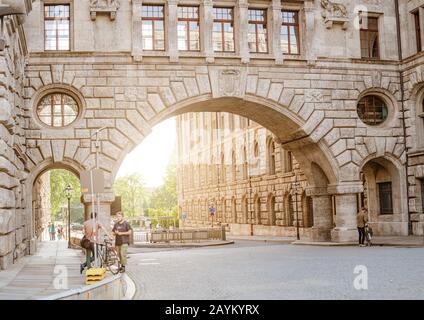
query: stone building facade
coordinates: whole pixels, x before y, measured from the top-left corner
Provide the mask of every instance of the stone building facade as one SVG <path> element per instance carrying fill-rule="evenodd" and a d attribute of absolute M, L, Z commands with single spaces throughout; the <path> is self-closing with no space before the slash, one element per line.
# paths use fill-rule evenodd
<path fill-rule="evenodd" d="M 306 194 L 312 198 L 313 225 L 309 233 L 314 240 L 350 241 L 356 237 L 355 217 L 361 192 L 373 218 L 375 230 L 381 234 L 422 234 L 424 221 L 423 208 L 424 149 L 423 120 L 424 71 L 422 50 L 424 23 L 423 0 L 357 0 L 353 1 L 299 0 L 288 1 L 206 0 L 104 1 L 60 0 L 1 0 L 0 9 L 5 13 L 12 8 L 23 15 L 4 15 L 4 27 L 1 34 L 0 115 L 0 261 L 3 269 L 13 260 L 13 251 L 20 250 L 30 254 L 37 235 L 33 221 L 33 186 L 40 174 L 52 168 L 65 168 L 78 174 L 96 166 L 96 149 L 100 168 L 104 172 L 109 192 L 101 195 L 101 218 L 107 219 L 114 196 L 110 188 L 124 156 L 141 142 L 155 124 L 168 117 L 191 112 L 228 112 L 248 118 L 272 132 L 276 143 L 292 153 L 305 178 Z M 94 144 L 93 136 L 99 129 L 99 145 Z M 90 211 L 90 196 L 82 198 Z M 182 5 L 198 8 L 183 10 Z"/>
<path fill-rule="evenodd" d="M 177 166 L 179 211 L 184 227 L 201 227 L 217 225 L 226 225 L 230 233 L 236 235 L 254 235 L 295 236 L 297 223 L 302 237 L 310 237 L 310 229 L 313 225 L 312 198 L 306 195 L 307 181 L 297 162 L 289 151 L 285 150 L 275 142 L 275 137 L 269 130 L 246 118 L 227 113 L 187 113 L 177 117 L 178 159 Z M 214 214 L 210 214 L 211 207 Z"/>

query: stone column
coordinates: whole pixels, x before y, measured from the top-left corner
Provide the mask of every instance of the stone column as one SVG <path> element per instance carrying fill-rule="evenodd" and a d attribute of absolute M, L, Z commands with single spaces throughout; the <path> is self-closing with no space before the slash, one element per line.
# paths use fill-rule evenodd
<path fill-rule="evenodd" d="M 203 52 L 206 57 L 206 62 L 210 63 L 214 63 L 214 54 L 212 37 L 213 25 L 213 18 L 214 20 L 213 11 L 213 1 L 209 0 L 203 0 L 200 8 L 201 10 L 201 14 L 203 17 L 203 25 L 201 25 L 201 39 L 203 48 Z M 201 21 L 202 24 L 202 18 Z"/>
<path fill-rule="evenodd" d="M 83 200 L 85 211 L 85 220 L 89 219 L 91 212 L 97 212 L 97 216 L 98 220 L 106 229 L 109 233 L 111 230 L 111 225 L 110 221 L 111 217 L 111 210 L 110 212 L 112 202 L 115 200 L 115 196 L 113 192 L 107 192 L 99 195 L 99 211 L 97 211 L 97 200 L 96 195 L 94 201 L 94 211 L 92 204 L 92 194 L 87 194 L 83 195 Z"/>
<path fill-rule="evenodd" d="M 330 186 L 328 188 L 329 193 L 335 194 L 335 201 L 336 219 L 335 217 L 336 227 L 331 232 L 331 240 L 335 242 L 349 242 L 356 241 L 358 237 L 356 220 L 356 216 L 358 211 L 357 202 L 357 194 L 363 191 L 363 185 L 360 183 L 348 183 Z"/>
<path fill-rule="evenodd" d="M 169 54 L 170 62 L 178 62 L 178 36 L 177 32 L 178 22 L 178 15 L 177 0 L 168 0 L 167 2 L 166 19 L 165 23 L 167 31 L 166 41 L 167 43 L 167 47 Z"/>
<path fill-rule="evenodd" d="M 302 47 L 305 51 L 305 57 L 309 64 L 315 64 L 316 56 L 314 49 L 314 45 L 313 40 L 314 42 L 315 28 L 315 14 L 314 1 L 305 1 L 304 5 L 305 19 L 305 31 L 303 32 L 304 38 L 304 44 Z"/>
<path fill-rule="evenodd" d="M 282 22 L 281 9 L 282 11 L 281 0 L 272 0 L 272 7 L 271 5 L 272 13 L 272 27 L 269 31 L 269 39 L 272 40 L 272 51 L 276 64 L 283 64 L 283 55 L 281 50 L 280 41 L 280 30 Z"/>
<path fill-rule="evenodd" d="M 311 187 L 306 189 L 306 194 L 312 197 L 313 207 L 313 224 L 311 238 L 312 241 L 331 241 L 331 230 L 333 227 L 333 221 L 332 202 L 331 195 L 329 195 L 326 188 Z"/>
<path fill-rule="evenodd" d="M 131 54 L 135 61 L 141 61 L 143 52 L 142 47 L 142 19 L 141 21 L 142 15 L 142 0 L 133 0 L 132 3 L 132 50 Z"/>
<path fill-rule="evenodd" d="M 235 29 L 235 33 L 238 29 L 238 34 L 235 38 L 235 44 L 239 46 L 238 50 L 239 50 L 242 63 L 249 63 L 250 57 L 249 59 L 250 54 L 248 44 L 248 4 L 247 0 L 239 0 L 237 10 L 238 8 L 238 15 L 236 15 L 235 20 L 238 28 Z"/>

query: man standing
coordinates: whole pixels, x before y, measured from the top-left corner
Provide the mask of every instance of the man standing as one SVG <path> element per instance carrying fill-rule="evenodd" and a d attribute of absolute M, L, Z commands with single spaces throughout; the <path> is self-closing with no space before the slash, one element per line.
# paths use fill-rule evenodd
<path fill-rule="evenodd" d="M 96 222 L 96 228 L 94 228 L 94 221 L 97 217 L 97 212 L 92 212 L 89 220 L 85 221 L 83 227 L 83 233 L 84 235 L 81 241 L 81 246 L 85 249 L 86 255 L 86 262 L 80 265 L 80 274 L 87 266 L 87 270 L 91 268 L 91 263 L 94 259 L 94 252 L 95 238 L 98 232 L 101 227 L 100 223 Z"/>
<path fill-rule="evenodd" d="M 368 221 L 368 213 L 365 207 L 362 207 L 360 211 L 358 212 L 357 217 L 357 227 L 359 235 L 359 245 L 360 247 L 364 247 L 365 245 L 364 243 L 366 235 L 365 232 L 365 226 Z"/>
<path fill-rule="evenodd" d="M 123 215 L 121 211 L 116 214 L 117 220 L 112 230 L 116 237 L 115 241 L 115 245 L 117 249 L 121 265 L 120 272 L 125 272 L 125 268 L 127 261 L 127 256 L 126 258 L 128 246 L 130 242 L 130 237 L 132 230 L 131 226 L 127 221 L 123 219 Z"/>

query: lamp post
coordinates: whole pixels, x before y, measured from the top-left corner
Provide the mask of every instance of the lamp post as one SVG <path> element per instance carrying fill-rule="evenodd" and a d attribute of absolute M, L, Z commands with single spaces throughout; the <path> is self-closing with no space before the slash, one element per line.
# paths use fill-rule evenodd
<path fill-rule="evenodd" d="M 69 183 L 65 189 L 65 194 L 68 201 L 68 248 L 71 248 L 71 220 L 70 201 L 72 196 L 72 192 L 73 190 Z"/>
<path fill-rule="evenodd" d="M 299 227 L 298 210 L 298 197 L 297 197 L 299 186 L 300 188 L 300 184 L 297 180 L 297 175 L 295 175 L 295 182 L 294 180 L 293 186 L 295 197 L 295 201 L 296 219 L 296 234 L 297 240 L 300 240 Z"/>

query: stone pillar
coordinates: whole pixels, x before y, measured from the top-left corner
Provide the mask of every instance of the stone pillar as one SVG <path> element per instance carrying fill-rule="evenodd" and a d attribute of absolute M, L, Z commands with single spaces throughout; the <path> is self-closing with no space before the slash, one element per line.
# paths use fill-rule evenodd
<path fill-rule="evenodd" d="M 242 63 L 249 63 L 250 57 L 249 59 L 250 54 L 248 44 L 248 4 L 247 0 L 239 0 L 237 10 L 238 8 L 238 14 L 235 18 L 238 28 L 234 29 L 236 33 L 238 29 L 238 34 L 235 38 L 235 45 L 240 47 L 238 49 L 240 53 Z"/>
<path fill-rule="evenodd" d="M 314 49 L 314 44 L 315 26 L 315 13 L 316 11 L 314 7 L 314 1 L 305 1 L 304 5 L 305 19 L 305 25 L 304 40 L 304 44 L 302 47 L 305 51 L 305 57 L 309 64 L 315 64 L 316 56 Z"/>
<path fill-rule="evenodd" d="M 272 0 L 272 7 L 271 5 L 272 13 L 272 27 L 269 31 L 269 36 L 272 36 L 272 51 L 276 64 L 283 64 L 283 56 L 280 45 L 280 30 L 282 22 L 281 9 L 282 11 L 281 0 Z"/>
<path fill-rule="evenodd" d="M 331 241 L 331 230 L 333 227 L 333 221 L 332 202 L 331 195 L 329 195 L 326 188 L 321 188 L 313 187 L 306 189 L 306 194 L 312 197 L 313 207 L 313 224 L 311 236 L 311 241 Z"/>
<path fill-rule="evenodd" d="M 177 0 L 168 0 L 167 2 L 166 19 L 165 24 L 167 27 L 167 35 L 166 37 L 167 47 L 169 54 L 170 62 L 178 62 L 178 36 L 177 32 L 178 24 L 178 15 Z"/>
<path fill-rule="evenodd" d="M 203 47 L 203 51 L 206 57 L 206 62 L 210 63 L 214 63 L 214 54 L 212 37 L 213 25 L 213 18 L 214 20 L 213 11 L 213 1 L 209 0 L 203 0 L 200 8 L 203 18 L 203 25 L 201 25 L 201 39 L 203 39 L 202 43 Z M 202 23 L 202 19 L 201 20 Z"/>
<path fill-rule="evenodd" d="M 328 189 L 329 193 L 335 194 L 336 227 L 331 232 L 331 240 L 335 242 L 349 242 L 356 241 L 358 237 L 356 220 L 356 216 L 358 211 L 357 202 L 357 194 L 363 191 L 363 186 L 361 182 L 357 183 L 351 183 L 329 186 Z"/>
<path fill-rule="evenodd" d="M 142 47 L 142 0 L 133 0 L 132 3 L 132 50 L 131 54 L 135 61 L 141 61 L 143 52 Z"/>
<path fill-rule="evenodd" d="M 92 204 L 92 194 L 87 194 L 83 195 L 83 200 L 85 211 L 85 220 L 89 219 L 91 212 L 93 211 L 97 212 L 98 221 L 105 227 L 108 232 L 112 231 L 111 230 L 111 225 L 110 221 L 111 217 L 111 210 L 110 212 L 112 202 L 115 200 L 115 196 L 113 192 L 106 192 L 108 193 L 103 193 L 99 195 L 99 211 L 97 211 L 97 199 L 95 195 L 94 207 L 94 211 Z"/>

